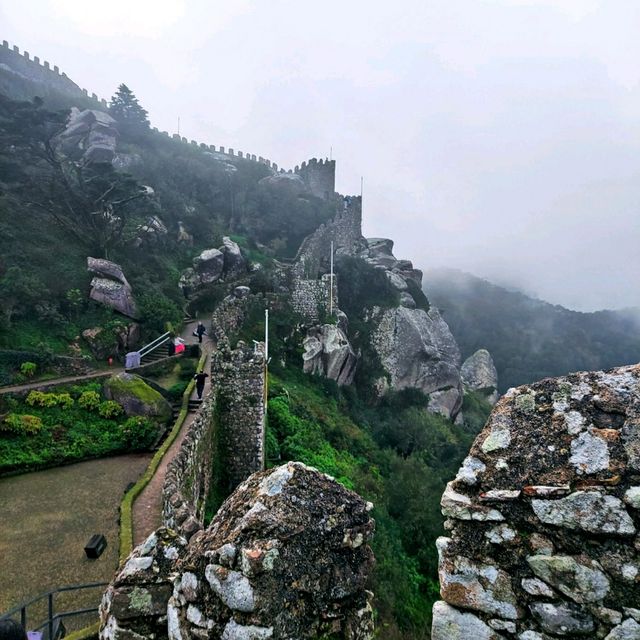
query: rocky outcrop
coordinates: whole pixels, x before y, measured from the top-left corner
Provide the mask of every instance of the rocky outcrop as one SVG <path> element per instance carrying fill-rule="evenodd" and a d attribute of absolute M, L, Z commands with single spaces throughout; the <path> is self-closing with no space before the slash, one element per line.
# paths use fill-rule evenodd
<path fill-rule="evenodd" d="M 96 327 L 87 329 L 82 332 L 82 336 L 94 357 L 99 360 L 103 360 L 110 356 L 114 356 L 118 354 L 122 355 L 132 350 L 139 344 L 140 338 L 140 324 L 133 322 L 127 325 L 124 325 L 116 331 L 107 331 L 102 327 Z"/>
<path fill-rule="evenodd" d="M 226 278 L 234 278 L 246 274 L 248 269 L 248 265 L 237 243 L 226 236 L 223 239 L 223 246 L 220 248 L 224 255 L 224 274 Z"/>
<path fill-rule="evenodd" d="M 334 324 L 325 324 L 310 328 L 303 342 L 303 372 L 323 376 L 334 380 L 340 385 L 348 385 L 352 383 L 355 373 L 357 361 L 357 357 L 343 330 Z"/>
<path fill-rule="evenodd" d="M 72 158 L 81 160 L 86 164 L 109 164 L 114 160 L 118 133 L 115 120 L 108 114 L 102 111 L 87 109 L 80 111 L 76 107 L 72 107 L 66 129 L 59 136 L 60 145 L 65 154 Z"/>
<path fill-rule="evenodd" d="M 299 175 L 294 173 L 274 173 L 276 174 L 265 177 L 258 181 L 260 185 L 265 186 L 298 195 L 306 191 L 307 187 L 305 183 Z"/>
<path fill-rule="evenodd" d="M 138 310 L 133 296 L 132 289 L 125 276 L 121 267 L 116 263 L 103 259 L 88 257 L 87 262 L 88 271 L 96 275 L 91 282 L 90 298 L 115 310 L 124 315 L 134 319 L 138 318 Z"/>
<path fill-rule="evenodd" d="M 232 280 L 240 277 L 248 272 L 248 263 L 237 244 L 228 237 L 224 237 L 222 246 L 218 249 L 213 248 L 202 251 L 193 261 L 193 267 L 185 270 L 180 277 L 179 286 L 186 295 L 204 286 L 227 280 Z"/>
<path fill-rule="evenodd" d="M 104 392 L 106 397 L 117 402 L 121 405 L 128 416 L 146 416 L 163 423 L 169 422 L 172 414 L 171 405 L 160 393 L 145 383 L 141 377 L 128 373 L 119 373 L 106 380 L 104 384 Z"/>
<path fill-rule="evenodd" d="M 455 480 L 448 485 L 441 502 L 448 536 L 438 540 L 440 587 L 443 600 L 434 606 L 432 640 L 466 640 L 510 638 L 521 640 L 546 640 L 557 637 L 583 637 L 607 639 L 640 638 L 640 452 L 640 365 L 604 372 L 578 373 L 510 390 L 498 401 L 484 429 L 476 439 Z"/>
<path fill-rule="evenodd" d="M 498 385 L 498 376 L 497 371 L 490 353 L 485 349 L 479 349 L 463 362 L 460 372 L 462 381 L 465 387 L 483 393 L 491 404 L 495 404 L 499 396 L 497 391 Z"/>
<path fill-rule="evenodd" d="M 197 532 L 189 542 L 168 530 L 160 529 L 132 553 L 104 596 L 101 608 L 101 640 L 115 640 L 119 638 L 154 639 L 219 638 L 241 640 L 328 637 L 347 640 L 369 640 L 373 635 L 373 614 L 365 586 L 374 561 L 369 544 L 375 524 L 368 514 L 372 506 L 328 476 L 299 463 L 290 463 L 249 477 L 226 501 L 205 531 Z"/>
<path fill-rule="evenodd" d="M 450 417 L 455 417 L 459 411 L 462 403 L 462 394 L 459 370 L 460 362 L 460 352 L 458 346 L 449 329 L 437 310 L 432 308 L 428 313 L 420 309 L 412 309 L 401 307 L 385 309 L 374 308 L 371 320 L 376 324 L 371 339 L 371 343 L 389 377 L 391 387 L 396 389 L 413 388 L 418 389 L 431 396 L 430 409 Z"/>

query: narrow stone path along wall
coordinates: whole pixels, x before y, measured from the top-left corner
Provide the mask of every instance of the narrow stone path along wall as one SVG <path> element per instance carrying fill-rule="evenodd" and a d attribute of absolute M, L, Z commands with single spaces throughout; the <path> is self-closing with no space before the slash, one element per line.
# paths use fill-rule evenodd
<path fill-rule="evenodd" d="M 640 640 L 640 407 L 640 365 L 603 372 L 579 373 L 510 390 L 498 403 L 453 482 L 448 485 L 441 502 L 449 535 L 438 540 L 441 601 L 434 606 L 432 640 L 497 640 L 504 638 L 535 640 L 570 637 L 622 640 Z"/>

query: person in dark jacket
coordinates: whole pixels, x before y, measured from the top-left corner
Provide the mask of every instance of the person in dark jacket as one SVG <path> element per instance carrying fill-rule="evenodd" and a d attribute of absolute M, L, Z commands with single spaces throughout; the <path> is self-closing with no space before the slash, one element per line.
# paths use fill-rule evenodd
<path fill-rule="evenodd" d="M 200 371 L 195 374 L 194 378 L 196 381 L 196 390 L 198 397 L 198 399 L 202 399 L 206 378 L 209 377 L 206 373 Z"/>
<path fill-rule="evenodd" d="M 198 321 L 198 323 L 196 329 L 194 333 L 197 335 L 199 343 L 202 343 L 203 336 L 206 335 L 206 329 L 204 325 L 201 321 Z"/>
<path fill-rule="evenodd" d="M 20 623 L 12 619 L 5 619 L 0 622 L 0 640 L 27 640 L 27 635 L 24 629 Z"/>

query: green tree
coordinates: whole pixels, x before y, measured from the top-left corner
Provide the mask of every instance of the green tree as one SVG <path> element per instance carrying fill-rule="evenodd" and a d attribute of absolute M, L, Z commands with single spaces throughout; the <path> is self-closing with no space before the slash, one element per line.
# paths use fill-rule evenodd
<path fill-rule="evenodd" d="M 120 84 L 110 103 L 109 110 L 112 116 L 123 125 L 140 130 L 148 130 L 149 126 L 148 112 L 140 105 L 138 100 L 133 92 L 124 84 Z"/>

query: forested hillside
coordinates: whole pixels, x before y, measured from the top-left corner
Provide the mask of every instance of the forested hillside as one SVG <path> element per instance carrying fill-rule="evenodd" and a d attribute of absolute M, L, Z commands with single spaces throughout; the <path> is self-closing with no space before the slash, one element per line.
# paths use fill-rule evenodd
<path fill-rule="evenodd" d="M 501 393 L 510 387 L 575 371 L 604 369 L 640 361 L 640 310 L 599 311 L 592 313 L 575 312 L 558 305 L 553 305 L 492 284 L 487 281 L 459 271 L 445 269 L 428 271 L 425 275 L 425 289 L 430 298 L 441 310 L 465 357 L 482 348 L 488 349 L 492 355 L 497 369 Z"/>

